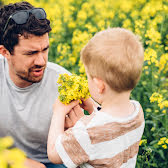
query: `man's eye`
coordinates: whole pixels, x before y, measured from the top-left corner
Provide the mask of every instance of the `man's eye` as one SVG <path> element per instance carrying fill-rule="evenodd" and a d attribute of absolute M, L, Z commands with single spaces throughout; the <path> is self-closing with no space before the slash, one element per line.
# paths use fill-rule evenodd
<path fill-rule="evenodd" d="M 42 51 L 44 52 L 48 50 L 48 48 L 46 48 Z"/>
<path fill-rule="evenodd" d="M 29 56 L 34 55 L 31 53 L 27 53 L 29 54 L 25 54 Z"/>
<path fill-rule="evenodd" d="M 31 55 L 29 56 L 36 54 L 38 52 L 35 51 L 33 52 L 28 53 L 25 55 Z"/>

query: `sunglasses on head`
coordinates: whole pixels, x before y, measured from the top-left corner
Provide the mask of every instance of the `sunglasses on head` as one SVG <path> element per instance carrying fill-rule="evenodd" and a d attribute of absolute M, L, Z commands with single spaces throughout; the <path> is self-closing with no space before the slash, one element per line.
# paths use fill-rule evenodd
<path fill-rule="evenodd" d="M 25 10 L 21 10 L 14 13 L 10 15 L 5 25 L 3 32 L 5 32 L 10 20 L 13 19 L 16 24 L 21 25 L 26 23 L 30 15 L 30 13 L 34 15 L 36 18 L 37 19 L 41 19 L 39 20 L 46 19 L 46 13 L 43 8 L 32 8 L 34 9 Z"/>

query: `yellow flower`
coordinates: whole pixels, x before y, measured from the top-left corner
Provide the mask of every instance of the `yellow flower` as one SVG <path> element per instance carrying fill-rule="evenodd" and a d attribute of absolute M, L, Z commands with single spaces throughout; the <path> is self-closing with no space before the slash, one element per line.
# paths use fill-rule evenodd
<path fill-rule="evenodd" d="M 139 146 L 146 144 L 147 144 L 147 139 L 144 139 L 140 141 Z"/>
<path fill-rule="evenodd" d="M 168 139 L 166 139 L 165 143 L 167 143 L 168 145 Z"/>
<path fill-rule="evenodd" d="M 155 127 L 153 127 L 152 126 L 151 131 L 155 131 Z"/>
<path fill-rule="evenodd" d="M 159 102 L 158 106 L 159 104 L 160 109 L 163 109 L 164 107 L 167 108 L 168 106 L 168 100 L 163 100 L 165 101 Z"/>
<path fill-rule="evenodd" d="M 76 22 L 72 20 L 68 23 L 68 27 L 71 28 L 75 28 L 76 26 Z"/>
<path fill-rule="evenodd" d="M 9 149 L 8 148 L 12 146 L 13 142 L 13 139 L 10 137 L 5 137 L 0 139 L 0 167 L 3 168 L 9 168 L 7 167 L 14 168 L 25 168 L 24 163 L 24 161 L 26 157 L 25 158 L 25 153 L 19 149 L 15 148 Z"/>
<path fill-rule="evenodd" d="M 167 149 L 167 145 L 165 144 L 161 146 L 165 149 Z"/>
<path fill-rule="evenodd" d="M 159 139 L 162 141 L 164 141 L 168 138 L 165 137 L 163 137 Z"/>
<path fill-rule="evenodd" d="M 130 19 L 127 19 L 123 21 L 123 27 L 129 29 L 131 25 L 131 23 Z"/>
<path fill-rule="evenodd" d="M 151 108 L 147 108 L 146 111 L 147 112 L 151 112 L 152 111 Z"/>
<path fill-rule="evenodd" d="M 166 66 L 168 62 L 168 53 L 164 53 L 166 54 L 162 54 L 160 58 L 159 65 L 159 72 L 161 72 L 163 70 L 164 73 L 168 72 L 168 66 Z"/>
<path fill-rule="evenodd" d="M 163 110 L 162 113 L 166 114 L 166 110 Z"/>
<path fill-rule="evenodd" d="M 150 98 L 150 102 L 153 103 L 151 102 L 156 102 L 160 103 L 162 101 L 163 97 L 162 95 L 156 92 L 154 92 Z"/>
<path fill-rule="evenodd" d="M 81 20 L 86 20 L 87 16 L 87 13 L 86 12 L 81 10 L 81 11 L 78 12 L 78 17 L 77 15 L 78 19 L 78 20 L 83 21 Z"/>
<path fill-rule="evenodd" d="M 0 148 L 6 148 L 10 147 L 13 143 L 14 142 L 12 138 L 8 136 L 6 137 L 5 137 L 1 139 L 0 140 Z"/>
<path fill-rule="evenodd" d="M 58 79 L 58 81 L 57 81 L 60 85 L 58 89 L 59 93 L 59 97 L 60 101 L 64 103 L 64 104 L 68 104 L 72 101 L 75 100 L 79 100 L 81 104 L 81 99 L 87 99 L 90 95 L 89 91 L 88 86 L 87 80 L 83 77 L 75 75 L 71 75 L 71 76 L 67 74 L 61 74 Z"/>
<path fill-rule="evenodd" d="M 158 145 L 160 145 L 164 144 L 164 141 L 160 141 L 162 140 L 158 141 Z"/>
<path fill-rule="evenodd" d="M 146 35 L 145 33 L 145 37 L 149 38 L 150 41 L 148 42 L 151 44 L 155 42 L 158 43 L 162 42 L 160 41 L 161 39 L 161 34 L 152 27 L 151 29 L 147 30 Z"/>
<path fill-rule="evenodd" d="M 144 73 L 147 75 L 149 75 L 149 72 L 147 71 Z"/>
<path fill-rule="evenodd" d="M 147 48 L 144 53 L 144 61 L 148 61 L 149 66 L 151 63 L 153 63 L 157 66 L 158 65 L 157 54 L 155 50 L 151 48 Z"/>

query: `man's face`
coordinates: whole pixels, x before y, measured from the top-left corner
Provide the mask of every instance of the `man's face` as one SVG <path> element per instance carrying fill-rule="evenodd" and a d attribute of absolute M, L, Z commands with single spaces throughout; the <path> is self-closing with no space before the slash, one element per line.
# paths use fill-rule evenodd
<path fill-rule="evenodd" d="M 42 80 L 46 66 L 48 58 L 49 44 L 49 40 L 48 33 L 45 34 L 41 36 L 29 35 L 28 34 L 28 38 L 23 37 L 25 36 L 20 36 L 19 39 L 19 43 L 14 48 L 14 53 L 8 57 L 9 70 L 10 76 L 12 80 L 17 86 L 21 87 L 25 87 L 30 85 L 33 83 L 39 82 Z"/>

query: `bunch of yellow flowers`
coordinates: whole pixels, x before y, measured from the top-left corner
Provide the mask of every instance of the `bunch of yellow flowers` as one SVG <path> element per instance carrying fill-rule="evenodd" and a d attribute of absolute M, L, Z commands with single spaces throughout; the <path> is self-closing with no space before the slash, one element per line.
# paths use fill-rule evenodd
<path fill-rule="evenodd" d="M 3 137 L 5 138 L 0 138 L 0 168 L 27 168 L 24 165 L 24 161 L 26 157 L 25 156 L 24 151 L 23 153 L 20 149 L 16 148 L 9 149 L 13 144 L 13 139 L 10 137 Z"/>
<path fill-rule="evenodd" d="M 159 143 L 157 144 L 162 146 L 162 148 L 167 149 L 168 147 L 168 138 L 164 137 L 160 138 L 161 139 L 157 142 Z"/>
<path fill-rule="evenodd" d="M 88 83 L 86 79 L 83 77 L 76 75 L 60 74 L 60 75 L 57 82 L 61 85 L 58 88 L 59 95 L 59 99 L 62 103 L 67 104 L 74 100 L 79 100 L 81 104 L 82 103 L 81 99 L 86 99 L 91 96 L 90 95 L 88 87 Z"/>

